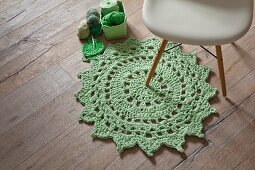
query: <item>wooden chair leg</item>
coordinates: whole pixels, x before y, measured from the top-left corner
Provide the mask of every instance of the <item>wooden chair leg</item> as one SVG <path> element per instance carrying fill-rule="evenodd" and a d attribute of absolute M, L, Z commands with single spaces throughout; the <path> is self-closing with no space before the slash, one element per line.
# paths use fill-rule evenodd
<path fill-rule="evenodd" d="M 220 45 L 216 45 L 215 47 L 216 49 L 216 53 L 218 65 L 219 72 L 220 76 L 221 84 L 222 91 L 224 98 L 226 95 L 226 89 L 225 78 L 224 69 L 222 56 L 222 52 L 221 47 Z"/>
<path fill-rule="evenodd" d="M 162 55 L 164 51 L 168 41 L 167 40 L 163 40 L 156 56 L 154 59 L 154 61 L 151 69 L 147 76 L 147 78 L 145 84 L 147 86 L 149 86 L 149 84 L 154 74 L 158 64 Z"/>

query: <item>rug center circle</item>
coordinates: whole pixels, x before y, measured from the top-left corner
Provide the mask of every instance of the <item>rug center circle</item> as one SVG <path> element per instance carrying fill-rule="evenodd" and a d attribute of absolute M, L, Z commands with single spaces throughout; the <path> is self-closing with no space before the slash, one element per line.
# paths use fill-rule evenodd
<path fill-rule="evenodd" d="M 164 74 L 171 76 L 171 80 L 166 77 L 162 76 L 162 70 L 157 70 L 149 86 L 145 86 L 145 80 L 147 76 L 149 68 L 151 64 L 151 59 L 149 60 L 143 56 L 136 56 L 134 57 L 128 57 L 118 62 L 116 62 L 108 72 L 106 78 L 107 83 L 105 89 L 106 94 L 105 96 L 106 100 L 105 104 L 110 110 L 114 112 L 117 117 L 125 121 L 130 122 L 134 122 L 144 124 L 149 122 L 150 123 L 154 122 L 158 123 L 169 118 L 173 116 L 177 113 L 176 109 L 180 110 L 183 105 L 179 103 L 181 98 L 176 99 L 176 102 L 172 102 L 174 96 L 179 96 L 183 93 L 180 89 L 185 85 L 181 82 L 183 77 L 173 66 L 166 65 L 166 66 L 172 68 L 164 70 Z"/>

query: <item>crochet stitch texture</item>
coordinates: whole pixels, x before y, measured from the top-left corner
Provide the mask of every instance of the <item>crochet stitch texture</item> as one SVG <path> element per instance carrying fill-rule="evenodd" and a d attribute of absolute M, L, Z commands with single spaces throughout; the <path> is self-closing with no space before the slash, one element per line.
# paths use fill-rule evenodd
<path fill-rule="evenodd" d="M 208 100 L 215 95 L 216 89 L 212 88 L 209 84 L 205 82 L 211 69 L 200 66 L 196 64 L 196 54 L 184 54 L 179 47 L 164 53 L 149 87 L 146 87 L 144 83 L 147 73 L 151 67 L 153 59 L 160 45 L 160 41 L 154 38 L 141 42 L 135 39 L 131 39 L 121 44 L 109 45 L 103 54 L 99 56 L 96 60 L 91 61 L 91 70 L 80 73 L 79 76 L 83 83 L 83 87 L 75 96 L 85 107 L 80 116 L 82 120 L 88 123 L 94 123 L 94 128 L 92 134 L 93 137 L 104 138 L 111 138 L 116 144 L 118 152 L 121 152 L 128 148 L 138 145 L 147 155 L 151 156 L 163 145 L 174 148 L 183 153 L 182 145 L 184 144 L 186 135 L 191 135 L 199 137 L 203 137 L 202 128 L 203 128 L 202 121 L 211 114 L 217 111 L 209 105 Z M 169 48 L 177 44 L 170 43 L 166 46 Z"/>

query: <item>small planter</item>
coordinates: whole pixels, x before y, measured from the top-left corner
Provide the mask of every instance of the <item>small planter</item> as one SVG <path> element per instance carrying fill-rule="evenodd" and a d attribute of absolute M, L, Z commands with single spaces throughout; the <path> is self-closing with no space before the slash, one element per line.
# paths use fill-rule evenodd
<path fill-rule="evenodd" d="M 123 23 L 119 25 L 113 26 L 102 25 L 102 28 L 105 36 L 107 40 L 109 40 L 123 38 L 127 37 L 127 19 L 123 3 L 119 1 L 118 2 L 119 10 L 120 12 L 124 12 L 125 16 L 125 19 Z M 101 13 L 101 18 L 102 20 L 103 16 Z"/>

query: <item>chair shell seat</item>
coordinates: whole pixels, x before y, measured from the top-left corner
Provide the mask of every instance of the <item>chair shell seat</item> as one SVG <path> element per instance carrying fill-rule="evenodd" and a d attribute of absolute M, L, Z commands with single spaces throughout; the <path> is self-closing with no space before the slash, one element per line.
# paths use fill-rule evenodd
<path fill-rule="evenodd" d="M 242 37 L 249 29 L 251 25 L 253 16 L 253 0 L 144 0 L 143 13 L 143 19 L 145 24 L 150 31 L 157 36 L 170 41 L 194 45 L 220 45 L 233 42 Z"/>

